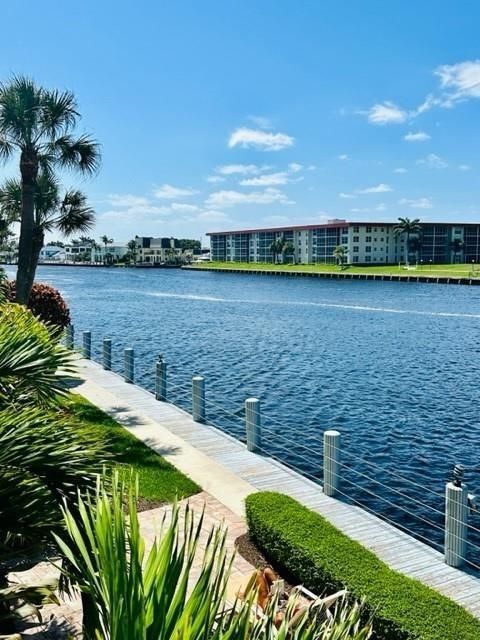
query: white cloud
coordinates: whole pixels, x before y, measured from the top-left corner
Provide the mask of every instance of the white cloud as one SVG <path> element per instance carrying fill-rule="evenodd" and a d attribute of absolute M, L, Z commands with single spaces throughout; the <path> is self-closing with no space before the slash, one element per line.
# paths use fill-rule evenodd
<path fill-rule="evenodd" d="M 406 121 L 408 116 L 407 112 L 393 103 L 388 101 L 384 101 L 386 102 L 374 104 L 367 112 L 367 118 L 370 123 L 377 125 L 396 124 L 400 124 Z"/>
<path fill-rule="evenodd" d="M 440 82 L 441 88 L 447 90 L 446 94 L 442 98 L 442 106 L 450 107 L 456 102 L 470 98 L 480 98 L 480 60 L 472 60 L 450 65 L 441 65 L 435 69 L 434 74 L 440 78 Z"/>
<path fill-rule="evenodd" d="M 317 168 L 317 166 L 315 165 L 309 165 L 307 168 L 308 171 L 315 171 Z"/>
<path fill-rule="evenodd" d="M 215 172 L 225 175 L 232 175 L 236 174 L 245 175 L 257 175 L 263 172 L 271 169 L 272 167 L 268 165 L 264 165 L 260 166 L 253 164 L 231 164 L 217 167 Z"/>
<path fill-rule="evenodd" d="M 361 194 L 367 194 L 384 193 L 393 191 L 392 187 L 386 184 L 382 183 L 381 183 L 377 185 L 372 187 L 362 189 L 358 189 L 357 188 L 356 193 Z"/>
<path fill-rule="evenodd" d="M 422 142 L 431 139 L 431 136 L 425 132 L 421 131 L 419 131 L 415 133 L 411 132 L 407 133 L 404 137 L 404 140 L 410 142 Z"/>
<path fill-rule="evenodd" d="M 429 168 L 440 169 L 446 168 L 449 164 L 443 159 L 435 154 L 431 153 L 424 158 L 418 160 L 417 163 L 419 165 L 424 165 Z"/>
<path fill-rule="evenodd" d="M 401 174 L 407 173 L 407 169 L 403 168 L 404 167 L 401 167 L 394 169 L 394 173 Z"/>
<path fill-rule="evenodd" d="M 282 204 L 294 204 L 294 202 L 288 199 L 285 193 L 275 188 L 268 188 L 263 191 L 255 191 L 246 193 L 233 190 L 223 190 L 210 194 L 206 201 L 206 206 L 214 208 L 224 208 L 244 204 L 251 204 L 266 205 L 275 203 Z"/>
<path fill-rule="evenodd" d="M 235 130 L 231 135 L 228 141 L 228 146 L 231 148 L 236 146 L 240 146 L 244 148 L 248 148 L 252 147 L 264 151 L 277 151 L 294 145 L 294 138 L 284 133 L 273 133 L 260 130 L 242 127 Z"/>
<path fill-rule="evenodd" d="M 268 117 L 262 116 L 251 115 L 247 118 L 254 124 L 261 129 L 271 129 L 273 128 L 271 120 Z"/>
<path fill-rule="evenodd" d="M 107 197 L 107 202 L 111 205 L 115 207 L 126 207 L 143 206 L 148 205 L 148 199 L 144 197 L 132 195 L 133 194 L 109 194 Z"/>
<path fill-rule="evenodd" d="M 341 192 L 341 193 L 338 194 L 338 197 L 344 199 L 353 199 L 357 197 L 353 194 Z"/>
<path fill-rule="evenodd" d="M 466 164 L 460 164 L 458 167 L 459 170 L 462 171 L 469 171 L 471 169 L 470 165 Z"/>
<path fill-rule="evenodd" d="M 373 207 L 364 207 L 359 208 L 357 207 L 349 209 L 351 213 L 370 213 L 374 211 L 378 212 L 382 212 L 386 210 L 386 205 L 383 203 L 381 203 L 376 206 L 372 208 Z"/>
<path fill-rule="evenodd" d="M 431 199 L 427 197 L 420 197 L 422 198 L 412 199 L 403 198 L 398 201 L 399 204 L 408 206 L 412 208 L 427 209 L 431 209 L 433 206 Z"/>
<path fill-rule="evenodd" d="M 266 174 L 259 176 L 251 178 L 241 180 L 239 184 L 243 186 L 268 186 L 283 185 L 290 181 L 287 172 L 278 172 L 271 174 Z"/>
<path fill-rule="evenodd" d="M 172 203 L 171 206 L 172 211 L 179 212 L 184 212 L 188 213 L 198 211 L 199 207 L 195 205 L 188 204 L 182 203 Z"/>
<path fill-rule="evenodd" d="M 350 156 L 347 154 L 342 154 L 338 156 L 338 159 L 342 161 L 345 161 L 350 159 Z"/>
<path fill-rule="evenodd" d="M 288 166 L 289 171 L 293 173 L 297 173 L 301 171 L 303 169 L 303 165 L 302 165 L 298 163 L 290 163 Z"/>
<path fill-rule="evenodd" d="M 157 198 L 162 199 L 177 199 L 194 195 L 199 192 L 195 190 L 190 188 L 183 188 L 175 187 L 168 184 L 164 184 L 159 187 L 155 189 L 153 193 Z"/>
<path fill-rule="evenodd" d="M 206 179 L 207 182 L 212 183 L 218 183 L 223 182 L 226 180 L 223 176 L 215 175 L 211 175 L 213 176 L 208 176 Z"/>
<path fill-rule="evenodd" d="M 219 211 L 211 210 L 205 210 L 200 213 L 197 217 L 197 219 L 207 221 L 225 221 L 229 219 L 225 213 Z"/>

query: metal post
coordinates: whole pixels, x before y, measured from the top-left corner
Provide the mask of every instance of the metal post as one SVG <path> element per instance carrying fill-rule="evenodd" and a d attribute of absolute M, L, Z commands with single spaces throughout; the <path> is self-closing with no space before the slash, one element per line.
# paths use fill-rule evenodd
<path fill-rule="evenodd" d="M 72 324 L 68 324 L 65 330 L 65 347 L 71 350 L 74 348 L 74 325 Z"/>
<path fill-rule="evenodd" d="M 325 495 L 330 496 L 334 496 L 339 488 L 340 480 L 340 433 L 335 430 L 329 430 L 324 433 L 324 458 L 323 465 L 324 469 L 323 490 Z"/>
<path fill-rule="evenodd" d="M 112 342 L 110 338 L 103 338 L 103 368 L 106 370 L 111 370 L 112 366 Z"/>
<path fill-rule="evenodd" d="M 261 425 L 260 402 L 257 398 L 250 398 L 245 401 L 246 434 L 247 440 L 247 449 L 253 452 L 257 451 L 261 446 Z"/>
<path fill-rule="evenodd" d="M 459 567 L 463 565 L 466 557 L 467 545 L 468 494 L 467 486 L 457 479 L 446 484 L 445 526 L 445 538 L 444 559 L 446 564 L 455 567 Z"/>
<path fill-rule="evenodd" d="M 167 364 L 160 355 L 156 364 L 155 381 L 155 394 L 156 400 L 163 401 L 167 401 Z"/>
<path fill-rule="evenodd" d="M 133 348 L 124 348 L 124 378 L 125 382 L 132 383 L 134 382 L 134 352 Z"/>
<path fill-rule="evenodd" d="M 199 422 L 205 422 L 205 382 L 203 376 L 194 376 L 192 379 L 192 416 L 194 421 Z"/>
<path fill-rule="evenodd" d="M 83 331 L 83 354 L 84 358 L 89 359 L 91 359 L 91 331 Z"/>

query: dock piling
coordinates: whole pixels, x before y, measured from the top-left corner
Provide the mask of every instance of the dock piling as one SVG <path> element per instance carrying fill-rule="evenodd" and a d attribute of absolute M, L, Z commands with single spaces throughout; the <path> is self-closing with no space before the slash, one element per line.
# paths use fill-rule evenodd
<path fill-rule="evenodd" d="M 155 396 L 156 400 L 165 402 L 167 399 L 167 365 L 162 356 L 159 356 L 156 363 L 155 376 Z"/>
<path fill-rule="evenodd" d="M 467 486 L 460 481 L 455 480 L 446 484 L 445 525 L 445 540 L 444 555 L 445 563 L 453 567 L 461 567 L 465 562 L 467 546 L 468 493 Z"/>
<path fill-rule="evenodd" d="M 325 495 L 333 497 L 339 488 L 340 480 L 340 433 L 335 430 L 329 430 L 324 432 L 324 460 L 323 465 L 324 473 L 323 490 Z"/>
<path fill-rule="evenodd" d="M 73 324 L 69 324 L 65 329 L 65 345 L 67 349 L 72 350 L 73 350 L 74 346 L 74 326 Z"/>
<path fill-rule="evenodd" d="M 91 331 L 83 331 L 82 337 L 83 339 L 83 357 L 86 359 L 91 359 Z"/>
<path fill-rule="evenodd" d="M 111 370 L 112 366 L 112 342 L 110 338 L 103 338 L 103 366 L 104 370 Z"/>
<path fill-rule="evenodd" d="M 192 376 L 192 416 L 194 421 L 199 422 L 205 422 L 205 379 L 201 376 Z"/>
<path fill-rule="evenodd" d="M 134 348 L 124 348 L 124 376 L 125 382 L 132 383 L 134 382 Z"/>
<path fill-rule="evenodd" d="M 260 402 L 258 398 L 250 398 L 245 401 L 246 432 L 247 444 L 247 450 L 254 452 L 258 452 L 258 450 L 261 446 L 261 425 Z"/>

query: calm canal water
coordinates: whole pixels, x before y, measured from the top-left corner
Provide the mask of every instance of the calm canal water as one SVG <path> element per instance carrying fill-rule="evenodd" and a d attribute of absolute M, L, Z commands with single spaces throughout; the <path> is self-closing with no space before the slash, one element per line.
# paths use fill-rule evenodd
<path fill-rule="evenodd" d="M 320 475 L 322 431 L 331 428 L 339 429 L 343 435 L 344 492 L 351 498 L 412 531 L 435 546 L 443 541 L 443 491 L 456 461 L 472 467 L 480 463 L 479 401 L 480 397 L 480 289 L 463 286 L 378 282 L 275 278 L 261 276 L 166 270 L 41 267 L 37 277 L 58 287 L 70 305 L 76 330 L 91 329 L 97 358 L 103 336 L 112 336 L 116 350 L 115 369 L 121 370 L 121 348 L 129 345 L 135 347 L 138 382 L 152 390 L 156 354 L 163 353 L 168 363 L 170 376 L 172 399 L 188 407 L 190 402 L 189 382 L 193 373 L 206 376 L 208 418 L 237 437 L 243 437 L 242 408 L 245 397 L 261 397 L 267 434 L 264 448 L 310 475 Z M 471 489 L 480 489 L 480 471 L 467 473 Z M 480 529 L 480 514 L 471 518 L 471 525 Z M 472 547 L 470 557 L 480 564 L 480 554 Z M 480 535 L 471 531 L 472 543 L 480 546 Z"/>

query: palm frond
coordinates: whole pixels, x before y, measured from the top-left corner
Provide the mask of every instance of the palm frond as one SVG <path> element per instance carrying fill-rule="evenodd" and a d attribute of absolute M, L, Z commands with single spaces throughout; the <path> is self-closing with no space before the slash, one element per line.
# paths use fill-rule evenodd
<path fill-rule="evenodd" d="M 80 115 L 77 109 L 76 101 L 73 93 L 69 91 L 48 90 L 43 92 L 41 109 L 39 119 L 40 130 L 39 133 L 39 138 L 45 134 L 52 138 L 66 132 L 75 125 Z"/>
<path fill-rule="evenodd" d="M 16 179 L 8 179 L 0 189 L 0 212 L 5 220 L 10 223 L 19 221 L 21 216 L 22 204 L 22 193 L 20 181 Z"/>
<path fill-rule="evenodd" d="M 46 144 L 46 152 L 55 158 L 55 161 L 59 166 L 70 169 L 76 169 L 86 174 L 93 174 L 99 169 L 100 161 L 100 146 L 94 139 L 86 135 L 75 138 L 71 135 L 65 134 Z"/>
<path fill-rule="evenodd" d="M 66 193 L 60 206 L 60 215 L 56 218 L 55 223 L 56 227 L 66 236 L 76 233 L 83 233 L 87 232 L 93 228 L 95 222 L 94 211 L 87 203 L 87 196 L 78 190 L 69 190 Z"/>
<path fill-rule="evenodd" d="M 38 125 L 38 120 L 42 99 L 42 91 L 31 78 L 24 76 L 14 76 L 10 82 L 0 86 L 0 135 L 8 140 L 11 145 L 31 145 Z"/>
<path fill-rule="evenodd" d="M 23 306 L 6 304 L 0 307 L 0 407 L 13 402 L 25 402 L 32 399 L 41 405 L 48 406 L 56 402 L 56 395 L 65 393 L 65 376 L 74 372 L 72 356 L 55 338 L 59 331 L 53 327 L 49 327 L 36 318 Z"/>

